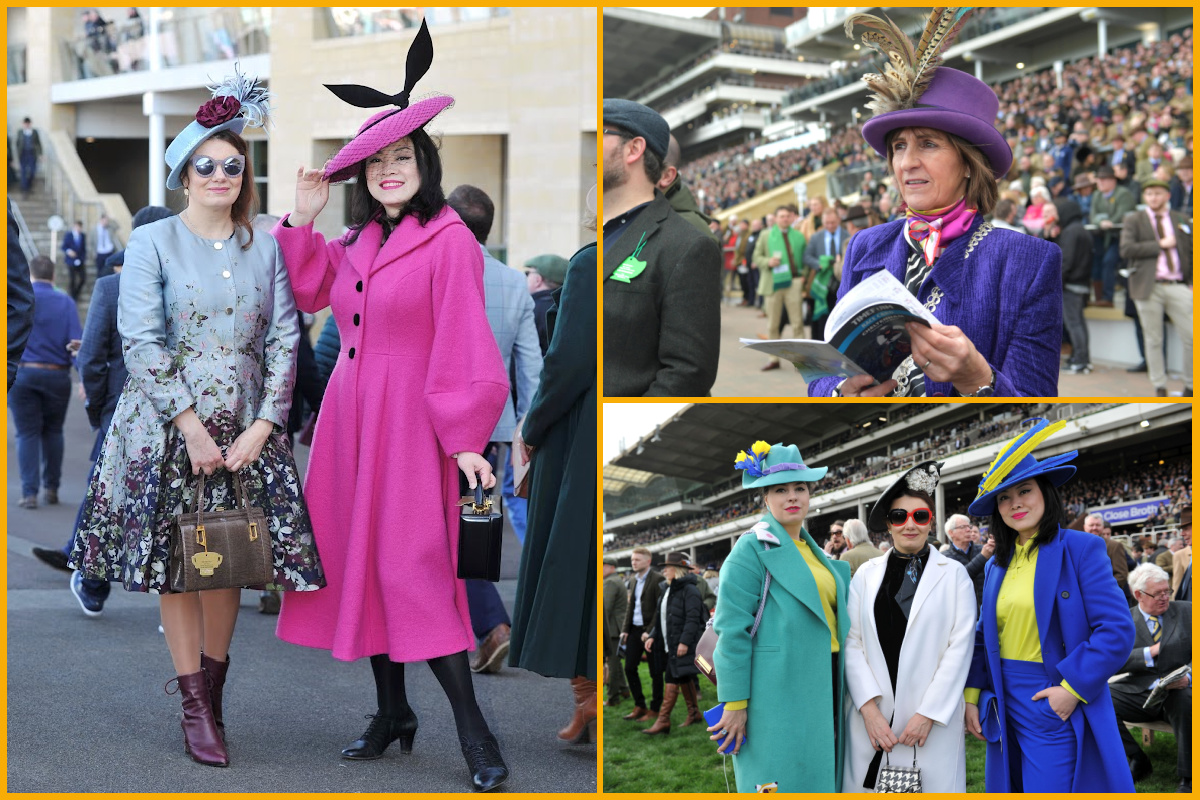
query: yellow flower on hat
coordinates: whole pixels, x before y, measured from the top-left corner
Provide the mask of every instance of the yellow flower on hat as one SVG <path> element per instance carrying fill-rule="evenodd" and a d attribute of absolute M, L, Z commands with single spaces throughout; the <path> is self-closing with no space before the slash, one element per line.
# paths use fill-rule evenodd
<path fill-rule="evenodd" d="M 752 448 L 751 448 L 755 455 L 762 459 L 768 454 L 771 448 L 769 444 L 764 441 L 760 440 L 753 444 Z"/>

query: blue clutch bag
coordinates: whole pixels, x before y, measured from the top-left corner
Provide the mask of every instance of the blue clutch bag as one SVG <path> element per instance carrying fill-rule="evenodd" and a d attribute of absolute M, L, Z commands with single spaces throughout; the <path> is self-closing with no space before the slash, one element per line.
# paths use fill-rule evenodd
<path fill-rule="evenodd" d="M 723 702 L 704 712 L 704 717 L 708 727 L 716 726 L 720 721 L 723 715 L 725 704 Z M 718 742 L 718 752 L 725 754 L 732 754 L 734 746 L 734 742 L 727 739 L 724 743 L 724 749 L 722 749 L 722 742 Z M 742 736 L 742 743 L 746 742 L 746 737 Z"/>
<path fill-rule="evenodd" d="M 992 690 L 985 689 L 980 692 L 978 705 L 982 734 L 986 741 L 993 743 L 1000 742 L 1001 735 L 998 701 Z"/>

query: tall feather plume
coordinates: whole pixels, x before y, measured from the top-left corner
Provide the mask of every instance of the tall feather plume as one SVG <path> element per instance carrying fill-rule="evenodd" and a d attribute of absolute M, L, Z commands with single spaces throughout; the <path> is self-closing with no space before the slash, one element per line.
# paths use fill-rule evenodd
<path fill-rule="evenodd" d="M 1014 467 L 1040 443 L 1066 426 L 1066 422 L 1062 420 L 1052 423 L 1042 418 L 1034 418 L 1028 421 L 1035 423 L 1030 430 L 1015 438 L 1003 447 L 985 472 L 978 488 L 977 498 L 999 485 L 1011 472 Z"/>
<path fill-rule="evenodd" d="M 862 43 L 883 55 L 887 60 L 882 74 L 870 73 L 863 76 L 864 81 L 874 94 L 866 106 L 876 114 L 911 108 L 916 104 L 932 80 L 936 67 L 942 63 L 942 54 L 958 33 L 971 7 L 956 8 L 936 7 L 931 13 L 918 46 L 914 47 L 907 35 L 889 18 L 866 14 L 853 14 L 846 19 L 843 30 L 852 39 L 854 26 L 859 25 L 869 29 L 861 35 Z"/>
<path fill-rule="evenodd" d="M 233 76 L 227 76 L 219 82 L 207 85 L 214 98 L 220 96 L 230 96 L 238 100 L 242 107 L 239 112 L 245 119 L 246 127 L 262 127 L 266 132 L 271 110 L 270 102 L 273 96 L 266 88 L 258 85 L 258 77 L 246 75 L 240 71 L 240 63 L 235 62 Z"/>

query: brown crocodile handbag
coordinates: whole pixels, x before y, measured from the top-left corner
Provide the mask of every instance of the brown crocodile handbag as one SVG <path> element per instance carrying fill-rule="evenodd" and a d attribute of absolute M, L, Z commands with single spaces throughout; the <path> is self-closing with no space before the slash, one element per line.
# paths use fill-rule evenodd
<path fill-rule="evenodd" d="M 185 592 L 264 585 L 273 582 L 274 571 L 271 540 L 263 510 L 246 505 L 242 477 L 235 473 L 233 482 L 237 507 L 231 510 L 220 508 L 207 512 L 203 510 L 205 475 L 201 472 L 195 499 L 195 511 L 181 513 L 172 524 L 169 563 L 170 586 L 173 592 Z"/>

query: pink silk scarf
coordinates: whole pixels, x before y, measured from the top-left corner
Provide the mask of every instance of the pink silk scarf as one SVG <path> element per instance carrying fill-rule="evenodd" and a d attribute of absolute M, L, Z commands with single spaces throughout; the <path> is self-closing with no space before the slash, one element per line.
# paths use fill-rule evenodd
<path fill-rule="evenodd" d="M 965 197 L 950 207 L 928 211 L 920 211 L 909 208 L 906 212 L 906 224 L 909 237 L 922 248 L 927 265 L 931 266 L 948 244 L 968 231 L 978 210 L 966 206 Z"/>

